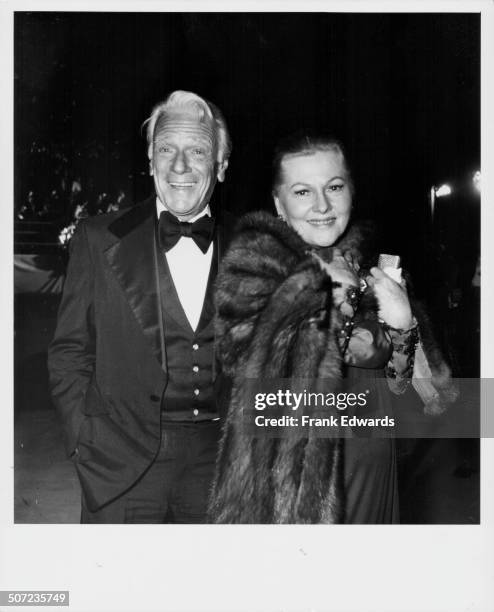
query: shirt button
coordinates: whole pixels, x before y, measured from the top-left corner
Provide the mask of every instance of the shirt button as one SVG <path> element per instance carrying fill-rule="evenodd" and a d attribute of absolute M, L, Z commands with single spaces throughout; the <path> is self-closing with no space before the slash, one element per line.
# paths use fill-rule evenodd
<path fill-rule="evenodd" d="M 192 369 L 195 373 L 199 372 L 199 367 L 196 365 L 194 365 Z"/>
<path fill-rule="evenodd" d="M 194 416 L 197 416 L 199 412 L 198 409 L 194 409 L 193 412 Z"/>
<path fill-rule="evenodd" d="M 194 395 L 197 396 L 198 396 L 200 392 L 199 389 L 195 388 L 197 389 L 194 389 Z"/>
<path fill-rule="evenodd" d="M 192 346 L 192 347 L 194 351 L 198 350 L 199 346 L 197 343 L 194 343 Z"/>

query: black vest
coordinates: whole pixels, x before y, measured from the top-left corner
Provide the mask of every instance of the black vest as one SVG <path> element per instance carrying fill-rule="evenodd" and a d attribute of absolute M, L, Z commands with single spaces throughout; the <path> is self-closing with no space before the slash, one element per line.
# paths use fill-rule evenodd
<path fill-rule="evenodd" d="M 193 422 L 213 419 L 218 417 L 213 389 L 214 381 L 214 312 L 213 289 L 217 271 L 217 242 L 215 239 L 208 282 L 201 315 L 197 329 L 193 330 L 181 305 L 167 262 L 165 254 L 157 247 L 157 254 L 162 320 L 162 334 L 164 349 L 162 345 L 162 358 L 166 359 L 166 368 L 168 375 L 168 383 L 161 401 L 162 416 L 164 420 Z"/>

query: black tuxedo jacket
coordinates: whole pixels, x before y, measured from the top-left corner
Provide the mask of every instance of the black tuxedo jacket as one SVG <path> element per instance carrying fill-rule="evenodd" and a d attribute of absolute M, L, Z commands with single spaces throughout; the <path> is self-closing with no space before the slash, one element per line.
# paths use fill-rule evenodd
<path fill-rule="evenodd" d="M 90 510 L 96 510 L 119 495 L 133 484 L 151 463 L 159 450 L 160 438 L 160 401 L 167 382 L 166 366 L 162 366 L 160 328 L 160 300 L 157 288 L 155 236 L 156 209 L 154 196 L 145 202 L 125 211 L 92 217 L 81 223 L 71 241 L 71 252 L 55 335 L 49 350 L 50 383 L 55 404 L 62 420 L 69 455 L 74 455 L 79 478 Z M 219 219 L 216 234 L 218 258 L 223 254 L 232 228 Z"/>

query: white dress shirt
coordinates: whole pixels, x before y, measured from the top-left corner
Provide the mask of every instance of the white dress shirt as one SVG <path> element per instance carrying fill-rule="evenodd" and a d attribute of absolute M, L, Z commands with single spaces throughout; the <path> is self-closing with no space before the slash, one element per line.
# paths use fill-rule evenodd
<path fill-rule="evenodd" d="M 166 253 L 167 263 L 180 301 L 192 329 L 196 330 L 199 323 L 208 282 L 213 252 L 214 240 L 204 254 L 192 238 L 182 236 L 173 248 Z M 156 208 L 158 220 L 162 211 L 168 210 L 157 197 L 156 202 Z M 206 214 L 210 216 L 210 209 L 208 205 L 204 210 L 190 220 L 189 222 L 193 222 Z"/>

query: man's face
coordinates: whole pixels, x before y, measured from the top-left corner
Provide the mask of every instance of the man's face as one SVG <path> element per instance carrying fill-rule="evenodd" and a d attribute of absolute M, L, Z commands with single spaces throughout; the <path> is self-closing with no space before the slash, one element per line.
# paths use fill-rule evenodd
<path fill-rule="evenodd" d="M 193 114 L 185 111 L 161 116 L 155 127 L 153 143 L 150 149 L 150 169 L 153 176 L 157 196 L 170 212 L 183 221 L 191 219 L 203 210 L 209 202 L 217 179 L 223 181 L 227 162 L 216 162 L 216 144 L 213 126 L 208 122 L 202 122 Z"/>

